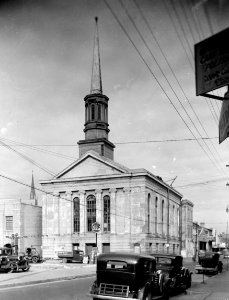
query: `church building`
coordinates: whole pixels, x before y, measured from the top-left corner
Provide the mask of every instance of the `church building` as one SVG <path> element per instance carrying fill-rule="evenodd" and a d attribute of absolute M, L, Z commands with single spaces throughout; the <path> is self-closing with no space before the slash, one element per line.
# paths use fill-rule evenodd
<path fill-rule="evenodd" d="M 56 258 L 58 251 L 70 251 L 76 248 L 83 250 L 90 255 L 93 250 L 97 248 L 99 253 L 115 251 L 155 252 L 174 253 L 181 253 L 181 217 L 182 195 L 172 187 L 164 182 L 161 177 L 156 176 L 145 169 L 131 169 L 118 163 L 114 159 L 115 146 L 109 139 L 108 108 L 109 98 L 103 94 L 101 72 L 99 45 L 97 17 L 94 42 L 93 63 L 90 94 L 85 96 L 85 122 L 84 126 L 85 140 L 78 140 L 79 152 L 79 159 L 63 170 L 52 179 L 39 181 L 42 187 L 46 192 L 43 196 L 42 205 L 42 245 L 43 257 L 49 257 Z"/>

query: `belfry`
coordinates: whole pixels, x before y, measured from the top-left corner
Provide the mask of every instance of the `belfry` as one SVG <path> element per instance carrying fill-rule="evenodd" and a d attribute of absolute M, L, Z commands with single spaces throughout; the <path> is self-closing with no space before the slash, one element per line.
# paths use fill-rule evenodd
<path fill-rule="evenodd" d="M 79 158 L 87 152 L 87 151 L 92 150 L 96 152 L 100 155 L 108 158 L 113 160 L 114 158 L 113 152 L 115 145 L 108 140 L 109 127 L 108 120 L 108 104 L 109 98 L 103 94 L 102 89 L 101 67 L 100 62 L 99 40 L 98 33 L 98 19 L 96 16 L 95 21 L 95 29 L 94 46 L 93 57 L 92 70 L 91 85 L 90 94 L 86 95 L 84 99 L 85 103 L 85 123 L 84 128 L 85 136 L 85 140 L 78 141 L 79 149 Z"/>

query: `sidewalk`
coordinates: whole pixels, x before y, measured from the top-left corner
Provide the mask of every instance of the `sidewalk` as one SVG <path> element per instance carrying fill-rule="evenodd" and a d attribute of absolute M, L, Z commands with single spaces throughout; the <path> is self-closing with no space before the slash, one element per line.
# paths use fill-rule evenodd
<path fill-rule="evenodd" d="M 86 264 L 72 263 L 64 264 L 59 261 L 46 261 L 46 262 L 35 264 L 31 264 L 30 270 L 26 272 L 21 271 L 17 273 L 0 273 L 0 288 L 10 287 L 41 283 L 46 282 L 51 282 L 61 280 L 71 280 L 69 279 L 88 277 L 95 275 L 96 271 L 96 264 Z"/>

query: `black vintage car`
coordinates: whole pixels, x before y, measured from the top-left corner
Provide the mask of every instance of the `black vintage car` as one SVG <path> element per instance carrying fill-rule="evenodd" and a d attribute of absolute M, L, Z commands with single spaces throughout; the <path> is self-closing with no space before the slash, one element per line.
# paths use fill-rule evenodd
<path fill-rule="evenodd" d="M 191 287 L 192 279 L 192 272 L 187 268 L 183 266 L 183 257 L 179 255 L 163 254 L 155 253 L 150 254 L 156 259 L 156 267 L 157 271 L 162 271 L 160 272 L 164 273 L 167 278 L 170 278 L 171 282 L 170 284 L 171 294 L 178 293 L 176 292 L 184 291 L 188 288 Z"/>
<path fill-rule="evenodd" d="M 133 299 L 147 300 L 158 299 L 169 299 L 169 295 L 170 279 L 160 272 L 156 272 L 156 261 L 154 257 L 146 255 L 142 255 L 134 253 L 124 253 L 113 252 L 99 255 L 97 259 L 97 264 L 96 281 L 94 282 L 88 295 L 91 299 L 102 299 L 125 300 L 130 298 Z"/>
<path fill-rule="evenodd" d="M 208 273 L 216 274 L 221 273 L 223 269 L 223 264 L 221 260 L 220 259 L 220 254 L 216 252 L 208 252 L 202 251 L 204 252 L 200 252 L 198 256 L 198 263 L 195 267 L 196 274 L 197 273 L 201 273 L 210 274 Z"/>
<path fill-rule="evenodd" d="M 24 271 L 28 271 L 30 268 L 29 262 L 28 261 L 23 253 L 14 254 L 13 251 L 13 249 L 8 247 L 0 247 L 0 270 L 2 271 L 11 272 L 15 272 L 20 270 Z"/>

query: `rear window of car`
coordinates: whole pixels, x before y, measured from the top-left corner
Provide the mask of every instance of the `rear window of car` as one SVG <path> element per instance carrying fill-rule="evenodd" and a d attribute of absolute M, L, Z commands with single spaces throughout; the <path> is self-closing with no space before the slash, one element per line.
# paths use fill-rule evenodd
<path fill-rule="evenodd" d="M 157 257 L 156 260 L 157 264 L 164 265 L 171 265 L 172 264 L 172 260 L 170 258 L 162 257 Z"/>
<path fill-rule="evenodd" d="M 127 264 L 127 262 L 123 261 L 107 260 L 109 261 L 103 262 L 98 263 L 98 269 L 100 270 L 115 271 L 130 272 L 134 272 L 134 265 Z"/>
<path fill-rule="evenodd" d="M 123 261 L 108 261 L 106 267 L 106 269 L 119 269 L 117 270 L 123 269 L 127 269 L 127 263 Z"/>

